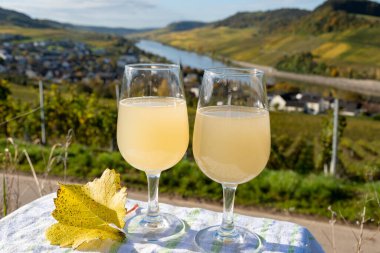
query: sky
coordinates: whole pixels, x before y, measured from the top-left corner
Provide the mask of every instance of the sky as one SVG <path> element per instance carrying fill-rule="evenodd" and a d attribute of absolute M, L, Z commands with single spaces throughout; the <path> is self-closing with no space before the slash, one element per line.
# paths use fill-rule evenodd
<path fill-rule="evenodd" d="M 15 10 L 26 14 L 34 18 L 47 19 L 63 22 L 86 25 L 114 27 L 139 28 L 163 27 L 172 22 L 187 20 L 205 21 L 207 22 L 219 20 L 234 14 L 239 11 L 254 11 L 274 9 L 288 7 L 312 10 L 323 2 L 323 0 L 0 0 L 0 7 Z"/>

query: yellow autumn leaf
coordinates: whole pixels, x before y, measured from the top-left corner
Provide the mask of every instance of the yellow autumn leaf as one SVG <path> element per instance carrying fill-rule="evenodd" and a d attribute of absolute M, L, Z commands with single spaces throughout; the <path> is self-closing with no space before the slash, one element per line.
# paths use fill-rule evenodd
<path fill-rule="evenodd" d="M 83 244 L 88 244 L 95 241 L 104 240 L 121 241 L 125 238 L 125 234 L 119 230 L 123 228 L 125 224 L 124 218 L 127 212 L 125 208 L 126 196 L 126 188 L 120 186 L 120 175 L 113 170 L 106 169 L 101 177 L 85 185 L 65 184 L 60 184 L 57 192 L 57 196 L 54 200 L 56 208 L 53 212 L 52 215 L 58 222 L 47 229 L 46 234 L 47 239 L 54 245 L 59 245 L 62 247 L 71 247 L 76 248 Z"/>

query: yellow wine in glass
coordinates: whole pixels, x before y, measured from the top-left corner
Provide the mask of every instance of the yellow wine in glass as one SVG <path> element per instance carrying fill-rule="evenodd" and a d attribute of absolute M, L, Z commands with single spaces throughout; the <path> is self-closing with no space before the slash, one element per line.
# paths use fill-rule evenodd
<path fill-rule="evenodd" d="M 121 100 L 119 104 L 117 134 L 118 146 L 123 157 L 134 167 L 151 174 L 158 173 L 173 166 L 183 157 L 188 145 L 189 137 L 187 111 L 185 100 L 178 98 L 144 97 L 130 98 Z"/>
<path fill-rule="evenodd" d="M 262 244 L 259 236 L 243 227 L 235 226 L 233 217 L 234 197 L 238 184 L 244 183 L 259 175 L 266 165 L 270 152 L 270 124 L 264 77 L 264 73 L 256 69 L 222 68 L 214 68 L 205 71 L 199 95 L 198 107 L 195 122 L 193 140 L 193 149 L 194 157 L 202 172 L 211 179 L 221 184 L 223 188 L 223 217 L 221 226 L 213 226 L 200 230 L 195 237 L 195 244 L 200 252 L 212 252 L 216 251 L 222 253 L 255 252 L 260 250 Z"/>
<path fill-rule="evenodd" d="M 180 235 L 184 230 L 185 226 L 182 220 L 171 214 L 159 212 L 158 193 L 159 180 L 161 172 L 170 168 L 180 161 L 186 152 L 189 140 L 188 123 L 186 104 L 179 65 L 163 64 L 133 64 L 125 66 L 124 78 L 121 90 L 121 95 L 118 107 L 117 140 L 119 149 L 124 159 L 134 167 L 146 173 L 148 184 L 148 207 L 142 214 L 138 213 L 132 218 L 127 220 L 125 229 L 129 240 L 136 241 L 164 241 Z"/>
<path fill-rule="evenodd" d="M 202 171 L 210 178 L 219 183 L 241 184 L 246 182 L 259 175 L 264 168 L 268 160 L 270 152 L 270 129 L 269 114 L 267 110 L 255 108 L 238 106 L 211 106 L 197 110 L 193 141 L 193 150 L 196 161 Z"/>

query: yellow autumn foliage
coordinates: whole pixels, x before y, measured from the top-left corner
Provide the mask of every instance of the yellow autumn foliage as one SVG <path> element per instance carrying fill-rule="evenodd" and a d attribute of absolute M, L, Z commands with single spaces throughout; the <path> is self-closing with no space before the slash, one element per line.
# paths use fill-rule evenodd
<path fill-rule="evenodd" d="M 60 184 L 58 189 L 57 196 L 54 201 L 56 208 L 53 212 L 52 215 L 58 222 L 47 229 L 46 234 L 47 239 L 54 245 L 59 245 L 62 247 L 70 247 L 77 248 L 83 244 L 99 243 L 99 241 L 106 240 L 122 242 L 126 236 L 122 231 L 125 224 L 124 218 L 127 212 L 125 205 L 127 193 L 125 187 L 122 188 L 120 184 L 120 175 L 113 170 L 106 169 L 101 177 L 85 185 L 67 184 Z"/>

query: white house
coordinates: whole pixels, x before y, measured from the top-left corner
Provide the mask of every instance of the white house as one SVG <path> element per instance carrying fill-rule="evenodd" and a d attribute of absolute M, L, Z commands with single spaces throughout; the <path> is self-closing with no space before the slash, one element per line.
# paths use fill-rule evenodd
<path fill-rule="evenodd" d="M 299 93 L 284 93 L 286 94 L 276 95 L 271 99 L 269 104 L 271 110 L 280 110 L 292 112 L 305 112 L 311 114 L 318 114 L 327 110 L 330 106 L 330 102 L 324 99 L 317 95 L 306 93 L 305 94 Z"/>
<path fill-rule="evenodd" d="M 276 95 L 270 100 L 269 105 L 271 110 L 285 110 L 286 104 L 286 102 L 284 98 L 280 95 Z"/>

